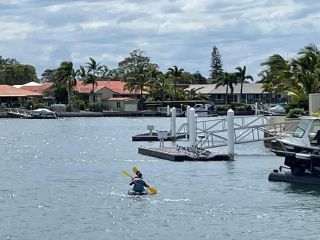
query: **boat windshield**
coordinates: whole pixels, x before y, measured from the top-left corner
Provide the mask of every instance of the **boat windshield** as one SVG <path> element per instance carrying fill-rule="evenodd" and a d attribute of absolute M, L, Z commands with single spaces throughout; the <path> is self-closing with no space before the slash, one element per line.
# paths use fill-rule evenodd
<path fill-rule="evenodd" d="M 293 133 L 293 137 L 302 138 L 304 134 L 310 123 L 310 120 L 304 119 L 306 120 L 301 120 L 298 125 L 295 129 Z"/>

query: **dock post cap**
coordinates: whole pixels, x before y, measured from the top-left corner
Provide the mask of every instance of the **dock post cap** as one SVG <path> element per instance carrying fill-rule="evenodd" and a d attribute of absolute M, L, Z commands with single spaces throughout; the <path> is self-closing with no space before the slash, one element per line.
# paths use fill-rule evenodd
<path fill-rule="evenodd" d="M 231 112 L 233 113 L 234 112 L 231 108 L 226 112 L 230 113 L 228 112 L 232 113 Z"/>

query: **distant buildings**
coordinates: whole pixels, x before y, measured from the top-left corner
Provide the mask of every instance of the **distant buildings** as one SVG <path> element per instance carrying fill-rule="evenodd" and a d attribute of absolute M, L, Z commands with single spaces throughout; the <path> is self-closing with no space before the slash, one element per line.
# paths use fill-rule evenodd
<path fill-rule="evenodd" d="M 193 84 L 188 86 L 185 90 L 189 92 L 193 91 L 196 94 L 205 94 L 209 97 L 210 101 L 214 102 L 216 104 L 225 104 L 227 96 L 228 98 L 228 102 L 241 102 L 248 104 L 252 104 L 256 102 L 265 104 L 272 103 L 270 104 L 276 103 L 280 103 L 287 102 L 287 96 L 283 93 L 275 93 L 265 92 L 262 87 L 262 83 L 244 83 L 242 93 L 242 101 L 240 95 L 240 84 L 234 85 L 234 89 L 232 94 L 230 88 L 228 90 L 228 94 L 226 94 L 226 86 L 220 86 L 216 89 L 216 84 L 207 84 L 197 85 Z"/>
<path fill-rule="evenodd" d="M 100 103 L 105 110 L 128 111 L 136 111 L 140 92 L 138 91 L 130 91 L 125 88 L 125 82 L 121 81 L 98 81 L 93 90 L 92 84 L 86 84 L 82 81 L 78 81 L 74 89 L 74 93 L 78 95 L 80 99 L 85 101 L 88 103 Z M 240 84 L 235 85 L 232 94 L 229 87 L 228 94 L 226 94 L 226 86 L 221 86 L 217 88 L 215 84 L 191 84 L 184 90 L 194 95 L 203 94 L 207 95 L 210 101 L 216 104 L 225 104 L 227 96 L 228 98 L 228 102 L 242 102 L 248 104 L 252 104 L 256 102 L 266 104 L 270 104 L 287 102 L 287 96 L 283 93 L 270 93 L 263 90 L 261 83 L 243 83 L 242 98 L 241 100 L 240 88 Z M 23 107 L 27 99 L 37 99 L 44 104 L 49 106 L 53 103 L 56 103 L 55 98 L 56 87 L 52 82 L 40 83 L 31 82 L 26 84 L 16 86 L 0 85 L 0 108 L 13 107 Z M 147 95 L 147 92 L 143 92 L 143 95 Z"/>

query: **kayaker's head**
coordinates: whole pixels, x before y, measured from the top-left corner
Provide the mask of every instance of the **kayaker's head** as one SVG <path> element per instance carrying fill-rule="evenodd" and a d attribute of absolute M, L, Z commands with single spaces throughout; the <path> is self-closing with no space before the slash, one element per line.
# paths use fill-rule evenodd
<path fill-rule="evenodd" d="M 138 178 L 142 178 L 142 174 L 139 170 L 136 174 Z"/>

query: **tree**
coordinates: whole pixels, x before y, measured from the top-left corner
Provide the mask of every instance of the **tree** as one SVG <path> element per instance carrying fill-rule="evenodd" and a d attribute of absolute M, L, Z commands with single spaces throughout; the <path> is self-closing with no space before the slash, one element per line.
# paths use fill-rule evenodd
<path fill-rule="evenodd" d="M 129 56 L 127 57 L 122 61 L 118 63 L 118 67 L 123 74 L 124 75 L 136 70 L 137 67 L 141 65 L 144 66 L 151 65 L 155 65 L 150 63 L 150 58 L 146 56 L 145 57 L 145 52 L 139 49 L 136 49 L 129 53 Z"/>
<path fill-rule="evenodd" d="M 140 104 L 139 108 L 143 110 L 143 92 L 146 86 L 152 82 L 158 69 L 158 65 L 150 63 L 150 58 L 146 56 L 144 51 L 138 49 L 131 52 L 128 57 L 126 57 L 123 61 L 119 62 L 117 72 L 118 76 L 126 82 L 126 88 L 131 91 L 135 90 L 136 91 L 140 91 Z"/>
<path fill-rule="evenodd" d="M 155 67 L 156 66 L 152 66 L 142 65 L 142 64 L 137 66 L 134 70 L 129 72 L 126 76 L 126 83 L 125 88 L 129 90 L 130 91 L 139 91 L 140 93 L 140 100 L 139 109 L 143 111 L 143 93 L 145 89 L 145 87 L 155 79 L 158 73 L 159 73 Z"/>
<path fill-rule="evenodd" d="M 195 84 L 207 84 L 207 79 L 201 75 L 201 74 L 198 70 L 197 72 L 192 74 L 193 75 L 193 79 L 192 83 Z"/>
<path fill-rule="evenodd" d="M 298 52 L 298 57 L 289 61 L 285 59 L 277 53 L 269 57 L 265 63 L 264 61 L 261 65 L 267 67 L 259 75 L 263 83 L 264 88 L 272 89 L 275 92 L 285 92 L 290 93 L 294 96 L 296 103 L 305 102 L 308 97 L 308 94 L 318 92 L 320 89 L 319 78 L 320 80 L 320 52 L 315 44 L 309 44 Z"/>
<path fill-rule="evenodd" d="M 218 79 L 215 87 L 216 89 L 221 86 L 226 86 L 226 96 L 225 103 L 227 106 L 228 102 L 228 91 L 230 87 L 231 94 L 232 94 L 234 90 L 233 85 L 234 83 L 236 86 L 237 82 L 237 73 L 230 73 L 224 72 Z"/>
<path fill-rule="evenodd" d="M 41 82 L 56 82 L 57 80 L 57 69 L 46 69 L 41 75 Z"/>
<path fill-rule="evenodd" d="M 89 58 L 90 62 L 87 62 L 85 66 L 80 66 L 79 72 L 80 76 L 84 79 L 84 83 L 87 84 L 92 84 L 92 90 L 90 94 L 89 102 L 92 103 L 96 102 L 95 101 L 95 96 L 94 89 L 95 91 L 95 86 L 97 86 L 97 81 L 107 75 L 108 69 L 107 67 L 103 65 L 103 66 L 98 63 L 92 58 L 91 57 Z"/>
<path fill-rule="evenodd" d="M 32 65 L 24 64 L 19 63 L 16 59 L 11 59 L 9 58 L 5 59 L 0 56 L 0 84 L 17 85 L 19 85 L 27 83 L 31 81 L 38 81 L 35 68 Z"/>
<path fill-rule="evenodd" d="M 61 83 L 67 90 L 68 96 L 68 107 L 67 107 L 69 111 L 72 111 L 72 106 L 71 102 L 72 94 L 72 89 L 76 84 L 76 78 L 79 73 L 79 71 L 75 71 L 73 67 L 73 63 L 70 61 L 62 61 L 57 71 L 57 83 Z"/>
<path fill-rule="evenodd" d="M 243 100 L 242 98 L 243 88 L 243 83 L 246 82 L 247 79 L 251 79 L 249 80 L 253 81 L 253 77 L 250 75 L 246 75 L 246 66 L 242 67 L 244 68 L 238 67 L 235 69 L 239 71 L 235 74 L 237 74 L 238 82 L 241 84 L 240 89 L 240 102 L 244 101 Z"/>
<path fill-rule="evenodd" d="M 181 79 L 182 75 L 182 74 L 184 71 L 184 69 L 183 68 L 179 68 L 176 66 L 171 67 L 173 68 L 168 68 L 168 73 L 167 71 L 168 77 L 169 75 L 172 79 L 174 84 L 174 100 L 176 100 L 177 94 L 177 89 L 176 85 L 178 80 Z"/>
<path fill-rule="evenodd" d="M 223 62 L 221 58 L 221 56 L 217 47 L 215 46 L 214 45 L 211 55 L 210 72 L 210 80 L 212 83 L 216 83 L 218 80 L 218 78 L 222 76 L 223 72 Z"/>

